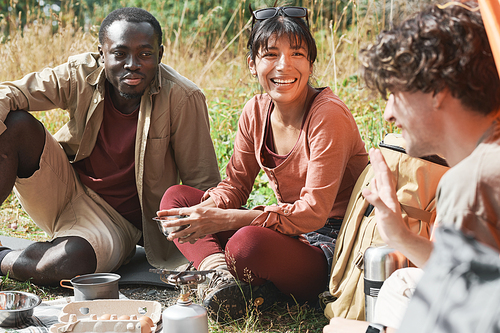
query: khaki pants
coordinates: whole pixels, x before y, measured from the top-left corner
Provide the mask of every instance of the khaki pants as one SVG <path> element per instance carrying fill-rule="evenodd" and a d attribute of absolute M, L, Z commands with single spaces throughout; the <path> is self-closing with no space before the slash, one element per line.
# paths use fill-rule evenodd
<path fill-rule="evenodd" d="M 396 270 L 389 278 L 385 280 L 379 292 L 374 312 L 374 322 L 391 328 L 399 329 L 410 300 L 414 293 L 417 284 L 420 280 L 423 274 L 423 270 L 411 267 L 412 268 L 404 268 Z"/>
<path fill-rule="evenodd" d="M 16 179 L 14 190 L 23 207 L 37 225 L 53 239 L 58 237 L 73 236 L 81 237 L 88 241 L 94 249 L 97 259 L 97 265 L 96 272 L 108 272 L 116 270 L 135 250 L 136 243 L 140 238 L 141 232 L 119 214 L 98 195 L 82 184 L 62 148 L 52 135 L 46 129 L 46 140 L 40 163 L 40 167 L 30 178 Z"/>

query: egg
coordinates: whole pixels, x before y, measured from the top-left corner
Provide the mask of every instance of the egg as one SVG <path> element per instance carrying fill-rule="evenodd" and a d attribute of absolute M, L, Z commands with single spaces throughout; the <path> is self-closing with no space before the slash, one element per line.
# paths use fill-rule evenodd
<path fill-rule="evenodd" d="M 154 323 L 150 317 L 146 316 L 143 316 L 139 318 L 139 322 L 141 327 L 141 333 L 151 333 L 153 326 L 154 328 Z"/>
<path fill-rule="evenodd" d="M 139 322 L 138 324 L 137 322 L 136 328 L 140 328 L 140 332 L 143 333 L 151 333 L 151 328 L 148 324 Z"/>
<path fill-rule="evenodd" d="M 122 315 L 118 317 L 118 320 L 129 320 L 130 318 L 130 316 L 126 315 Z"/>
<path fill-rule="evenodd" d="M 100 320 L 110 320 L 111 314 L 104 314 L 100 316 L 99 319 Z"/>
<path fill-rule="evenodd" d="M 143 316 L 139 318 L 139 322 L 144 322 L 148 324 L 150 326 L 148 327 L 152 327 L 156 324 L 154 322 L 153 324 L 153 319 L 152 319 L 147 316 Z"/>

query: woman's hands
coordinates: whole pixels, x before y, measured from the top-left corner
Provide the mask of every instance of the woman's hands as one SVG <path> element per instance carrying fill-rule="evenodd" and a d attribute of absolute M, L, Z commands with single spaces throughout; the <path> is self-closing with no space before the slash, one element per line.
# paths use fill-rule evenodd
<path fill-rule="evenodd" d="M 224 210 L 218 208 L 200 207 L 188 207 L 183 208 L 166 210 L 158 212 L 159 217 L 171 215 L 183 215 L 188 217 L 182 219 L 164 222 L 164 227 L 173 227 L 177 226 L 188 225 L 185 229 L 170 233 L 167 237 L 171 242 L 178 237 L 179 243 L 190 242 L 192 244 L 204 236 L 222 231 L 227 230 L 227 222 L 224 218 Z"/>
<path fill-rule="evenodd" d="M 189 242 L 192 244 L 201 238 L 207 235 L 229 230 L 236 230 L 251 223 L 256 217 L 262 213 L 261 211 L 248 210 L 242 209 L 225 209 L 217 208 L 211 199 L 210 199 L 196 206 L 165 210 L 157 212 L 158 217 L 177 215 L 184 215 L 189 217 L 176 220 L 171 220 L 163 222 L 163 227 L 172 227 L 186 225 L 190 225 L 186 228 L 169 234 L 167 238 L 172 241 L 178 237 L 179 243 Z"/>

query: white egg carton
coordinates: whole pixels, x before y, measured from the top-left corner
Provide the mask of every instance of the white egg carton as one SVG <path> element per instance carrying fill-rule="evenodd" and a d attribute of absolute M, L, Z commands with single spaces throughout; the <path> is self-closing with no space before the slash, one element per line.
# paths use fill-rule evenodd
<path fill-rule="evenodd" d="M 100 300 L 72 302 L 64 306 L 58 318 L 60 323 L 52 325 L 50 329 L 50 333 L 79 332 L 96 332 L 113 333 L 117 332 L 138 333 L 149 332 L 144 326 L 141 332 L 141 325 L 139 318 L 143 316 L 149 316 L 155 325 L 151 328 L 150 332 L 155 332 L 161 317 L 161 304 L 156 301 L 124 300 L 116 299 L 118 300 Z M 110 320 L 103 320 L 99 318 L 105 314 L 108 314 L 112 316 Z M 131 316 L 128 320 L 124 319 L 118 320 L 122 315 Z"/>

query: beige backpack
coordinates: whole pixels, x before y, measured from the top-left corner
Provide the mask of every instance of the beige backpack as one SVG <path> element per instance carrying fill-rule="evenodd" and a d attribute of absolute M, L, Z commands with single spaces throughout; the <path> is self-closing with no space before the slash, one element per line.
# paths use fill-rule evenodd
<path fill-rule="evenodd" d="M 336 244 L 333 260 L 329 290 L 331 294 L 336 300 L 326 305 L 325 314 L 327 318 L 338 317 L 360 320 L 365 320 L 365 307 L 363 273 L 363 257 L 366 249 L 371 246 L 377 246 L 383 244 L 377 229 L 373 206 L 369 204 L 361 194 L 363 189 L 369 187 L 374 175 L 371 165 L 368 165 L 358 179 L 353 190 Z M 404 138 L 390 133 L 379 146 L 383 155 L 397 182 L 396 188 L 403 215 L 404 220 L 413 232 L 429 239 L 431 227 L 435 219 L 435 194 L 439 180 L 448 169 L 443 160 L 436 157 L 432 163 L 429 159 L 412 158 L 404 152 Z"/>

